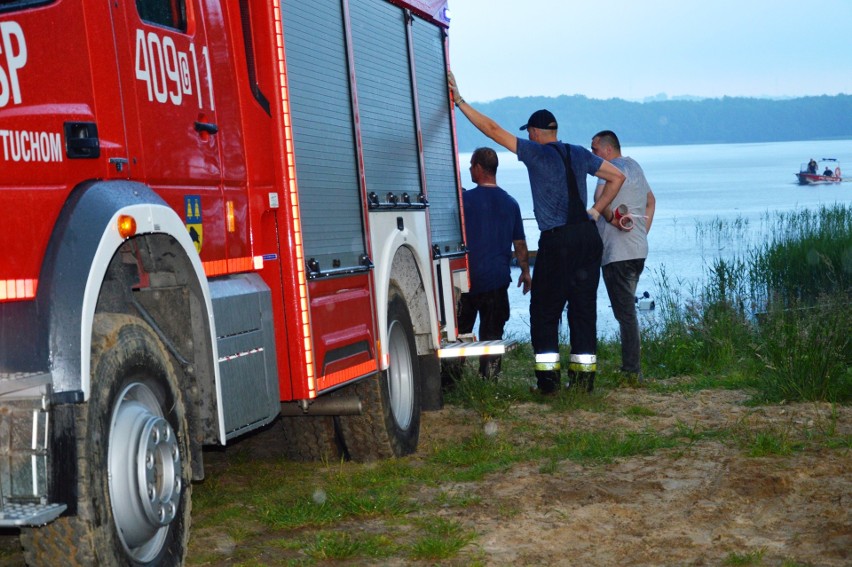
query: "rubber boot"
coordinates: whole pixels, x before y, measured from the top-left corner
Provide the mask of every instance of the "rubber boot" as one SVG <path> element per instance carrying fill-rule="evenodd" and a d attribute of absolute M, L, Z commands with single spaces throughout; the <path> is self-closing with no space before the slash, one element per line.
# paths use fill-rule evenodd
<path fill-rule="evenodd" d="M 594 391 L 595 372 L 582 372 L 572 371 L 568 370 L 568 380 L 565 387 L 569 389 L 576 387 L 590 393 Z"/>
<path fill-rule="evenodd" d="M 578 372 L 578 386 L 585 389 L 586 392 L 589 393 L 593 392 L 594 388 L 595 376 L 595 372 Z"/>
<path fill-rule="evenodd" d="M 578 373 L 572 370 L 568 370 L 566 379 L 565 388 L 568 390 L 575 389 L 578 384 Z"/>
<path fill-rule="evenodd" d="M 549 395 L 557 392 L 561 384 L 560 373 L 558 370 L 548 370 L 544 371 L 540 370 L 536 370 L 535 373 L 539 392 L 544 395 Z"/>

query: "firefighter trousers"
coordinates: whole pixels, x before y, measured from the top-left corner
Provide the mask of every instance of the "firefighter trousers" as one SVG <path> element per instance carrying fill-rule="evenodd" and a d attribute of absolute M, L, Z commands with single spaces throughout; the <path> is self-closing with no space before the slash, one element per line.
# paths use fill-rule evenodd
<path fill-rule="evenodd" d="M 571 361 L 569 365 L 569 384 L 579 381 L 591 391 L 596 367 L 596 339 L 597 291 L 600 277 L 602 242 L 596 226 L 593 222 L 583 222 L 541 232 L 532 280 L 530 310 L 531 340 L 536 359 L 536 376 L 540 390 L 545 393 L 551 392 L 560 385 L 559 340 L 559 326 L 563 309 L 567 308 Z"/>

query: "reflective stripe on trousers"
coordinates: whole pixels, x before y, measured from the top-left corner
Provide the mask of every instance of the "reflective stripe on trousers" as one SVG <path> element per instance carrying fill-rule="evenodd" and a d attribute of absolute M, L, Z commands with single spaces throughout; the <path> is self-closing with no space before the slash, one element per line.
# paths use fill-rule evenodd
<path fill-rule="evenodd" d="M 569 360 L 569 365 L 568 367 L 569 371 L 580 372 L 596 372 L 596 355 L 592 354 L 571 354 Z"/>
<path fill-rule="evenodd" d="M 542 353 L 535 355 L 535 371 L 559 371 L 561 367 L 560 364 L 560 357 L 559 353 Z"/>

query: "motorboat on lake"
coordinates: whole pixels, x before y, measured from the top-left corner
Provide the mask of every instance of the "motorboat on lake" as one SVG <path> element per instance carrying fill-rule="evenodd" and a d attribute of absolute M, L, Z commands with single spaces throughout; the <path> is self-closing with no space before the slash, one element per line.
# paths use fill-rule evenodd
<path fill-rule="evenodd" d="M 842 172 L 837 158 L 823 158 L 818 161 L 812 159 L 806 163 L 801 164 L 800 170 L 796 175 L 800 185 L 806 185 L 836 183 L 842 182 Z"/>

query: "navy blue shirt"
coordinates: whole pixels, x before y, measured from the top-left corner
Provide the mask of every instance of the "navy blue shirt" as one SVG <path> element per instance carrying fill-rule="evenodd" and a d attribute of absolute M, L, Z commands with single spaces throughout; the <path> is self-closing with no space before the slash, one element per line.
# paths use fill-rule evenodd
<path fill-rule="evenodd" d="M 566 146 L 570 150 L 571 165 L 577 181 L 578 190 L 585 209 L 588 209 L 587 185 L 586 181 L 587 175 L 594 175 L 600 168 L 604 160 L 583 147 L 558 142 L 550 144 L 542 144 L 521 138 L 517 138 L 517 159 L 526 165 L 530 182 L 535 216 L 540 232 L 566 224 L 568 217 L 568 189 L 564 164 L 561 153 L 553 146 L 557 144 Z"/>
<path fill-rule="evenodd" d="M 522 219 L 518 202 L 500 187 L 477 187 L 463 192 L 464 215 L 467 240 L 469 269 L 471 286 L 470 293 L 482 293 L 508 286 L 511 281 L 510 267 L 512 256 L 512 241 L 525 239 Z"/>

